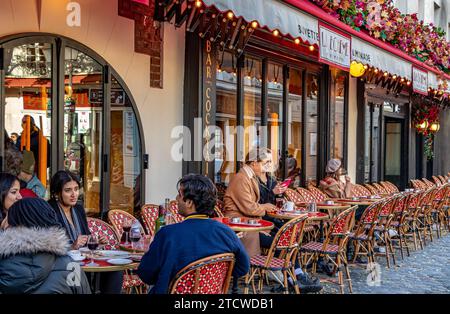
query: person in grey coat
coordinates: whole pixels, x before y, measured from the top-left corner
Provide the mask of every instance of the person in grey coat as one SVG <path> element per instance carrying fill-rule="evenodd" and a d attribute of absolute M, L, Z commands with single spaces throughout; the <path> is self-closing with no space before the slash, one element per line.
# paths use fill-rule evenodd
<path fill-rule="evenodd" d="M 54 211 L 44 200 L 36 198 L 26 198 L 16 202 L 8 211 L 8 228 L 0 233 L 0 294 L 90 294 L 91 292 L 88 281 L 85 274 L 78 263 L 74 262 L 71 257 L 67 255 L 70 245 L 65 231 L 57 221 Z"/>

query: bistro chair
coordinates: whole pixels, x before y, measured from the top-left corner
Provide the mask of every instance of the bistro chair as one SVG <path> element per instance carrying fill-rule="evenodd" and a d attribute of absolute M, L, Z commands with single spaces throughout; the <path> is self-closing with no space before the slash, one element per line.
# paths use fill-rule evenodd
<path fill-rule="evenodd" d="M 320 257 L 324 257 L 324 262 L 330 262 L 334 265 L 334 269 L 338 272 L 338 282 L 330 281 L 332 283 L 339 285 L 341 293 L 345 292 L 344 277 L 342 267 L 343 265 L 346 275 L 349 292 L 352 293 L 352 287 L 346 252 L 352 221 L 354 221 L 354 217 L 357 206 L 352 206 L 335 217 L 331 223 L 326 236 L 323 242 L 310 242 L 304 245 L 302 245 L 300 250 L 303 260 L 302 265 L 307 265 L 312 261 L 312 273 L 316 273 L 317 264 Z"/>
<path fill-rule="evenodd" d="M 374 186 L 377 190 L 379 195 L 380 194 L 391 194 L 380 184 L 375 182 L 371 184 L 373 185 L 371 186 Z"/>
<path fill-rule="evenodd" d="M 420 201 L 420 209 L 418 213 L 416 221 L 418 229 L 423 233 L 423 244 L 426 245 L 427 236 L 430 238 L 430 242 L 433 242 L 433 233 L 432 228 L 433 222 L 431 217 L 431 213 L 433 209 L 433 201 L 437 190 L 436 186 L 426 191 L 422 197 Z"/>
<path fill-rule="evenodd" d="M 440 185 L 437 189 L 433 198 L 433 207 L 430 212 L 429 218 L 429 222 L 436 227 L 436 235 L 438 238 L 442 237 L 442 231 L 441 226 L 444 225 L 444 229 L 447 228 L 448 224 L 447 220 L 447 216 L 444 209 L 446 194 L 448 190 L 449 186 L 447 185 Z"/>
<path fill-rule="evenodd" d="M 169 208 L 168 209 L 172 216 L 173 220 L 174 223 L 178 223 L 184 221 L 184 217 L 180 214 L 179 215 L 178 203 L 176 200 L 172 200 L 169 204 Z"/>
<path fill-rule="evenodd" d="M 328 196 L 324 193 L 318 188 L 310 184 L 309 186 L 308 184 L 308 189 L 311 194 L 313 194 L 317 202 L 322 202 L 328 199 Z"/>
<path fill-rule="evenodd" d="M 383 203 L 384 202 L 380 201 L 375 203 L 368 206 L 364 211 L 354 232 L 350 233 L 349 236 L 350 240 L 354 243 L 355 247 L 354 252 L 353 263 L 355 263 L 357 256 L 362 255 L 366 255 L 369 263 L 374 263 L 374 232 L 378 222 L 378 215 Z M 363 252 L 359 252 L 362 248 Z"/>
<path fill-rule="evenodd" d="M 441 186 L 442 184 L 441 179 L 436 176 L 432 176 L 432 178 L 434 182 L 435 185 L 437 186 Z"/>
<path fill-rule="evenodd" d="M 217 217 L 224 217 L 223 211 L 224 205 L 223 201 L 222 201 L 218 199 L 216 202 L 216 205 L 214 207 L 214 212 Z"/>
<path fill-rule="evenodd" d="M 284 293 L 288 294 L 288 274 L 295 284 L 296 282 L 296 278 L 294 268 L 298 253 L 298 248 L 302 241 L 303 235 L 303 231 L 308 215 L 302 215 L 290 220 L 281 227 L 275 236 L 267 255 L 256 255 L 250 258 L 250 270 L 245 279 L 245 283 L 244 294 L 248 293 L 250 282 L 252 285 L 253 293 L 256 293 L 255 282 L 255 275 L 258 274 L 259 278 L 259 290 L 262 294 L 263 288 L 264 278 L 267 278 L 267 272 L 281 271 L 283 273 L 284 281 Z M 297 294 L 300 292 L 298 286 L 294 284 L 294 289 Z M 275 257 L 276 252 L 281 254 Z"/>
<path fill-rule="evenodd" d="M 304 207 L 305 200 L 299 193 L 292 189 L 288 188 L 288 190 L 287 188 L 284 194 L 285 194 L 287 200 L 293 202 L 296 206 L 300 206 Z"/>
<path fill-rule="evenodd" d="M 407 207 L 407 215 L 405 218 L 405 231 L 406 229 L 405 236 L 411 238 L 413 238 L 414 248 L 417 252 L 418 248 L 417 244 L 419 240 L 421 250 L 423 246 L 421 235 L 418 228 L 418 216 L 420 212 L 420 208 L 419 203 L 422 196 L 424 192 L 422 191 L 410 194 L 409 198 L 406 205 Z"/>
<path fill-rule="evenodd" d="M 385 245 L 385 249 L 384 253 L 377 253 L 380 255 L 384 255 L 387 263 L 387 267 L 390 268 L 390 256 L 392 256 L 393 262 L 395 266 L 396 264 L 395 255 L 391 239 L 388 228 L 388 222 L 392 219 L 391 216 L 394 209 L 394 205 L 396 201 L 396 197 L 390 197 L 383 202 L 379 214 L 379 219 L 378 224 L 375 228 L 375 231 L 379 233 L 380 239 L 383 243 Z"/>
<path fill-rule="evenodd" d="M 407 256 L 410 256 L 409 247 L 406 239 L 404 227 L 405 219 L 407 216 L 407 206 L 410 195 L 399 195 L 396 199 L 393 211 L 391 215 L 387 222 L 386 227 L 388 231 L 391 230 L 395 231 L 395 235 L 391 235 L 388 233 L 391 239 L 394 238 L 398 238 L 398 245 L 392 247 L 400 249 L 402 261 L 404 258 L 404 249 L 406 249 Z"/>
<path fill-rule="evenodd" d="M 225 294 L 227 293 L 231 277 L 235 261 L 234 253 L 224 253 L 203 258 L 193 262 L 186 266 L 177 273 L 171 283 L 169 290 L 170 294 Z"/>
<path fill-rule="evenodd" d="M 128 219 L 132 221 L 132 223 L 135 223 L 135 220 L 139 222 L 136 217 L 122 210 L 114 209 L 116 210 L 109 210 L 108 213 L 108 220 L 110 224 L 111 224 L 119 239 L 121 239 L 123 232 L 123 225 L 126 219 Z M 145 233 L 142 227 L 141 225 L 141 233 Z"/>
<path fill-rule="evenodd" d="M 425 184 L 427 187 L 428 188 L 432 188 L 436 185 L 434 183 L 430 181 L 426 178 L 422 178 L 422 180 Z"/>
<path fill-rule="evenodd" d="M 117 235 L 112 226 L 105 222 L 99 219 L 93 218 L 88 217 L 87 220 L 89 229 L 92 235 L 94 235 L 98 238 L 101 236 L 105 236 L 108 240 L 108 244 L 104 245 L 105 250 L 119 250 L 119 239 Z M 125 269 L 123 279 L 122 290 L 125 290 L 127 294 L 131 294 L 134 287 L 136 293 L 141 294 L 145 293 L 147 289 L 146 284 L 141 281 L 139 277 L 128 270 Z"/>
<path fill-rule="evenodd" d="M 155 235 L 156 222 L 159 216 L 159 205 L 151 204 L 145 204 L 144 206 L 143 204 L 141 211 L 141 216 L 147 233 L 152 239 Z"/>
<path fill-rule="evenodd" d="M 360 197 L 371 196 L 372 194 L 367 188 L 359 184 L 354 184 L 353 187 L 352 191 L 353 193 L 356 197 Z"/>
<path fill-rule="evenodd" d="M 366 189 L 368 189 L 370 191 L 371 195 L 376 195 L 378 194 L 378 190 L 373 186 L 367 183 L 367 184 L 364 185 Z"/>
<path fill-rule="evenodd" d="M 297 193 L 303 198 L 306 203 L 312 203 L 317 202 L 317 201 L 315 197 L 311 192 L 304 188 L 299 187 L 297 188 L 296 189 Z"/>

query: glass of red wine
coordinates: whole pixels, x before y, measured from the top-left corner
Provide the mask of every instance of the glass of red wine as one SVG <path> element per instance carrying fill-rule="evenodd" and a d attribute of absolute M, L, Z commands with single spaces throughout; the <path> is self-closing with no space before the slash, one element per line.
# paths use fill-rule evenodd
<path fill-rule="evenodd" d="M 141 238 L 141 232 L 140 230 L 136 228 L 137 229 L 131 229 L 130 234 L 130 240 L 132 244 L 133 253 L 136 253 L 135 250 L 134 244 L 140 240 Z"/>
<path fill-rule="evenodd" d="M 123 231 L 125 234 L 125 246 L 128 246 L 129 244 L 129 235 L 132 224 L 132 221 L 129 219 L 125 219 L 124 223 L 123 224 Z"/>
<path fill-rule="evenodd" d="M 92 235 L 90 235 L 87 244 L 87 246 L 90 251 L 91 259 L 90 263 L 86 264 L 86 266 L 88 266 L 95 267 L 100 265 L 96 263 L 95 264 L 93 256 L 94 252 L 97 248 L 99 244 L 98 238 L 96 236 Z"/>

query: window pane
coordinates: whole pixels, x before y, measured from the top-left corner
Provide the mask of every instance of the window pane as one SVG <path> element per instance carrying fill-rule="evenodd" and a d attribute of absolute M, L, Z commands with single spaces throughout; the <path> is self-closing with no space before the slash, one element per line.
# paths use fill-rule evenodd
<path fill-rule="evenodd" d="M 220 131 L 215 133 L 216 146 L 215 157 L 215 182 L 228 184 L 231 176 L 235 173 L 236 167 L 236 163 L 234 162 L 236 149 L 235 133 L 237 108 L 236 102 L 237 84 L 237 79 L 236 58 L 230 53 L 219 53 L 219 59 L 218 61 L 219 67 L 216 73 L 217 84 L 216 101 L 216 124 Z"/>
<path fill-rule="evenodd" d="M 258 140 L 258 130 L 261 124 L 261 88 L 262 86 L 261 81 L 262 65 L 261 61 L 250 57 L 246 57 L 244 63 L 244 103 L 243 107 L 244 121 L 244 139 L 243 158 L 245 158 L 251 149 L 261 146 Z"/>
<path fill-rule="evenodd" d="M 339 70 L 332 70 L 332 85 L 333 91 L 331 99 L 330 110 L 330 153 L 331 157 L 339 159 L 344 160 L 345 151 L 344 142 L 345 131 L 344 118 L 345 102 L 344 98 L 345 92 L 345 81 L 347 76 L 346 72 Z"/>
<path fill-rule="evenodd" d="M 319 83 L 318 76 L 314 74 L 308 74 L 306 84 L 307 84 L 306 115 L 305 127 L 306 137 L 306 143 L 305 147 L 306 151 L 306 160 L 305 175 L 307 181 L 316 181 L 317 171 L 318 138 L 317 134 L 318 126 L 318 107 Z"/>
<path fill-rule="evenodd" d="M 268 140 L 268 146 L 272 151 L 274 163 L 276 163 L 279 159 L 281 155 L 282 139 L 282 131 L 283 123 L 282 119 L 283 115 L 283 66 L 281 65 L 269 62 L 267 71 L 268 97 L 268 129 L 269 133 Z"/>
<path fill-rule="evenodd" d="M 288 111 L 288 135 L 287 144 L 289 157 L 293 157 L 297 163 L 297 168 L 302 169 L 302 144 L 303 134 L 302 111 L 302 72 L 295 69 L 291 69 L 289 79 Z"/>
<path fill-rule="evenodd" d="M 80 197 L 84 204 L 85 209 L 88 215 L 99 215 L 100 211 L 101 171 L 102 142 L 103 100 L 102 66 L 89 56 L 71 47 L 65 47 L 65 91 L 64 114 L 64 148 L 65 156 L 64 161 L 65 169 L 73 172 L 80 177 L 84 193 L 80 193 Z"/>
<path fill-rule="evenodd" d="M 17 158 L 7 157 L 18 150 L 32 150 L 35 161 L 34 172 L 47 190 L 46 195 L 41 191 L 41 196 L 48 197 L 51 151 L 50 147 L 51 139 L 51 114 L 52 106 L 51 102 L 52 62 L 52 45 L 48 43 L 31 43 L 5 49 L 5 129 L 8 134 L 18 133 L 19 137 L 15 145 L 9 143 L 5 153 L 6 161 L 5 170 L 19 176 L 20 166 L 14 162 Z M 30 124 L 22 124 L 27 115 L 30 119 Z M 29 181 L 31 178 L 20 177 L 25 181 Z"/>
<path fill-rule="evenodd" d="M 111 175 L 110 182 L 110 209 L 121 209 L 131 213 L 139 211 L 142 205 L 140 197 L 141 161 L 141 150 L 139 132 L 137 120 L 132 107 L 131 102 L 125 91 L 113 75 L 111 89 L 111 133 L 110 142 L 111 156 L 110 171 Z"/>

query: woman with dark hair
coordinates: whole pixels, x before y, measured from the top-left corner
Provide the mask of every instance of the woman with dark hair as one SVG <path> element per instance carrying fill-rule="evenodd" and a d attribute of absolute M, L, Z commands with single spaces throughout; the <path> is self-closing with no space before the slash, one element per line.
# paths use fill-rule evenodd
<path fill-rule="evenodd" d="M 23 293 L 44 294 L 80 294 L 91 293 L 85 273 L 78 267 L 70 266 L 74 262 L 67 254 L 70 245 L 67 236 L 56 219 L 56 215 L 50 206 L 44 200 L 37 198 L 26 198 L 16 202 L 8 211 L 8 228 L 0 234 L 0 294 L 19 294 Z"/>
<path fill-rule="evenodd" d="M 90 232 L 84 207 L 77 203 L 81 184 L 77 176 L 69 171 L 62 170 L 55 173 L 51 180 L 50 189 L 51 198 L 48 202 L 56 213 L 56 217 L 58 221 L 66 231 L 68 237 L 73 249 L 78 249 L 86 245 Z M 121 292 L 123 277 L 123 272 L 111 272 L 103 274 L 100 279 L 100 290 L 104 293 L 113 293 L 117 294 Z M 99 238 L 99 244 L 106 244 L 109 242 L 104 235 Z"/>
<path fill-rule="evenodd" d="M 0 218 L 1 228 L 6 227 L 7 222 L 6 215 L 9 209 L 14 203 L 22 198 L 20 191 L 20 183 L 19 179 L 15 176 L 11 174 L 7 173 L 0 173 Z"/>
<path fill-rule="evenodd" d="M 79 195 L 80 182 L 76 175 L 68 171 L 63 170 L 55 173 L 51 180 L 50 189 L 51 198 L 48 202 L 55 212 L 57 219 L 66 231 L 73 249 L 78 249 L 86 244 L 90 233 L 84 208 L 77 203 Z"/>

